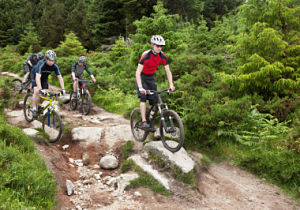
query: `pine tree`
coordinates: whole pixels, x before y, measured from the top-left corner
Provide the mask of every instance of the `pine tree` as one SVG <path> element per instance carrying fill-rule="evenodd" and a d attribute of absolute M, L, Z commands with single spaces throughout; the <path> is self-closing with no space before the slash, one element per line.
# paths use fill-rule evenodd
<path fill-rule="evenodd" d="M 24 36 L 22 33 L 21 38 L 21 39 L 17 47 L 18 52 L 23 55 L 24 54 L 30 49 L 34 52 L 38 52 L 41 48 L 40 46 L 40 42 L 38 39 L 37 32 L 36 34 L 35 28 L 31 22 L 27 25 L 27 26 L 24 32 Z"/>

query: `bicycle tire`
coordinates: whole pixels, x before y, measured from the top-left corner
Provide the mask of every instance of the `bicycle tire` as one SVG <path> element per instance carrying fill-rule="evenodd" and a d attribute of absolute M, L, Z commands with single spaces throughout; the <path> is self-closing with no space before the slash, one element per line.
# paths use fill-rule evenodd
<path fill-rule="evenodd" d="M 87 93 L 82 94 L 82 101 L 81 106 L 82 112 L 84 115 L 88 115 L 90 111 L 91 103 L 91 97 L 88 91 L 85 92 Z"/>
<path fill-rule="evenodd" d="M 14 95 L 19 94 L 21 93 L 23 89 L 22 82 L 20 79 L 13 79 L 12 82 L 14 84 L 13 91 Z"/>
<path fill-rule="evenodd" d="M 166 126 L 168 131 L 166 131 L 163 125 L 162 121 L 161 120 L 160 129 L 160 134 L 164 147 L 173 153 L 179 151 L 183 145 L 184 141 L 184 129 L 182 121 L 178 114 L 175 111 L 171 110 L 164 110 L 163 112 L 163 116 L 165 120 Z"/>
<path fill-rule="evenodd" d="M 27 93 L 29 94 L 25 94 L 27 95 L 25 96 L 23 106 L 24 116 L 26 120 L 26 121 L 31 122 L 33 121 L 32 111 L 32 107 L 30 106 L 32 106 L 33 96 L 31 93 Z"/>
<path fill-rule="evenodd" d="M 138 124 L 142 122 L 141 113 L 140 108 L 135 108 L 132 112 L 130 118 L 131 130 L 134 137 L 136 141 L 142 142 L 146 139 L 149 133 L 149 131 L 146 131 L 138 127 Z"/>
<path fill-rule="evenodd" d="M 57 141 L 61 138 L 63 130 L 63 126 L 61 118 L 58 113 L 54 110 L 51 111 L 51 113 L 49 113 L 49 109 L 46 114 L 43 116 L 42 125 L 43 130 L 49 135 L 48 141 L 51 143 L 53 143 Z"/>
<path fill-rule="evenodd" d="M 77 98 L 73 98 L 74 93 L 76 92 L 72 91 L 70 95 L 70 106 L 71 110 L 76 110 L 78 103 L 78 99 Z"/>

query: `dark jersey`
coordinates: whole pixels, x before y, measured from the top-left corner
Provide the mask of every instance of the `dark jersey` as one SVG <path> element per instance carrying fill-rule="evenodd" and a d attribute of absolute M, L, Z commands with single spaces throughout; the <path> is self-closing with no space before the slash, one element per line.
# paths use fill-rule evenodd
<path fill-rule="evenodd" d="M 153 75 L 157 69 L 160 64 L 167 65 L 168 65 L 168 61 L 166 55 L 162 52 L 156 55 L 153 54 L 152 50 L 148 50 L 143 53 L 139 61 L 139 64 L 143 65 L 143 68 L 142 73 L 148 75 Z"/>
<path fill-rule="evenodd" d="M 38 62 L 38 58 L 36 54 L 31 54 L 31 56 L 30 54 L 24 64 L 25 64 L 29 65 L 28 64 L 29 59 L 32 65 L 33 66 L 37 64 Z"/>
<path fill-rule="evenodd" d="M 73 63 L 72 68 L 72 72 L 74 72 L 76 77 L 81 78 L 83 74 L 84 70 L 86 70 L 89 75 L 92 75 L 91 71 L 89 70 L 86 64 L 84 64 L 81 66 L 78 65 L 78 62 L 74 62 L 76 63 Z"/>
<path fill-rule="evenodd" d="M 36 73 L 42 74 L 41 75 L 41 80 L 47 80 L 49 75 L 53 72 L 55 72 L 56 75 L 61 75 L 61 73 L 57 64 L 55 62 L 52 66 L 48 66 L 45 59 L 41 59 L 33 68 L 31 77 L 34 81 L 35 79 Z"/>

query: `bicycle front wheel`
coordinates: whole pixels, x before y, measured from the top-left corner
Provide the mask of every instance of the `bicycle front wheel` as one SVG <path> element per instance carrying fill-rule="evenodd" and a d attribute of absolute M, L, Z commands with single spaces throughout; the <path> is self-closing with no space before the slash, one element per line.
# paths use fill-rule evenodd
<path fill-rule="evenodd" d="M 146 131 L 140 128 L 140 126 L 142 122 L 142 120 L 140 108 L 136 108 L 132 111 L 130 119 L 131 129 L 133 135 L 136 140 L 141 142 L 144 141 L 147 137 L 149 133 L 149 131 Z"/>
<path fill-rule="evenodd" d="M 175 111 L 171 110 L 165 110 L 163 113 L 164 120 L 164 124 L 162 120 L 160 126 L 160 133 L 163 144 L 165 148 L 174 153 L 175 152 L 179 151 L 183 145 L 184 141 L 184 129 L 183 124 L 180 117 L 179 116 Z"/>
<path fill-rule="evenodd" d="M 21 93 L 23 89 L 22 85 L 22 81 L 19 79 L 14 79 L 12 80 L 13 86 L 13 94 L 15 95 Z"/>
<path fill-rule="evenodd" d="M 75 98 L 74 96 L 76 92 L 72 91 L 70 95 L 70 106 L 71 110 L 75 110 L 77 107 L 78 101 L 77 97 Z"/>
<path fill-rule="evenodd" d="M 90 111 L 91 101 L 91 97 L 88 91 L 85 91 L 87 92 L 83 94 L 82 97 L 82 102 L 81 104 L 82 112 L 84 115 L 88 115 Z"/>
<path fill-rule="evenodd" d="M 43 130 L 48 134 L 48 141 L 51 143 L 53 143 L 59 140 L 61 137 L 63 129 L 63 125 L 60 117 L 56 111 L 54 110 L 48 110 L 48 112 L 44 115 L 42 123 Z"/>
<path fill-rule="evenodd" d="M 23 107 L 24 115 L 25 118 L 28 122 L 32 122 L 33 120 L 32 109 L 33 111 L 32 103 L 33 105 L 33 95 L 31 93 L 27 93 L 29 94 L 26 94 L 24 101 Z"/>

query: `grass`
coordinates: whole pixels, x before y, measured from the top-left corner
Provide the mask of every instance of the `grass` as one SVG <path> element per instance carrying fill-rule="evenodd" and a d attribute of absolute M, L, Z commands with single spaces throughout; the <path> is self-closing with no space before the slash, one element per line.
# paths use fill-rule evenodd
<path fill-rule="evenodd" d="M 139 177 L 137 179 L 130 181 L 130 183 L 129 188 L 144 187 L 150 188 L 152 191 L 160 194 L 166 196 L 170 195 L 170 192 L 161 184 L 152 177 L 145 172 L 138 166 L 135 164 L 133 160 L 125 160 L 121 165 L 121 172 L 124 173 L 128 171 L 132 170 L 138 173 Z"/>
<path fill-rule="evenodd" d="M 133 143 L 132 141 L 127 141 L 124 145 L 123 143 L 122 149 L 122 151 L 123 159 L 125 159 L 125 161 L 134 150 L 133 149 Z"/>
<path fill-rule="evenodd" d="M 56 191 L 56 183 L 54 177 L 48 170 L 42 158 L 35 152 L 35 148 L 31 139 L 27 136 L 18 128 L 14 126 L 7 125 L 1 114 L 0 127 L 0 134 L 1 138 L 0 141 L 0 209 L 51 209 L 55 207 L 56 203 L 55 197 Z"/>
<path fill-rule="evenodd" d="M 34 144 L 30 137 L 24 134 L 22 130 L 15 126 L 8 125 L 5 120 L 3 110 L 3 108 L 11 104 L 9 86 L 8 84 L 10 80 L 2 77 L 0 80 L 0 98 L 1 96 L 0 105 L 1 110 L 0 113 L 0 209 L 55 209 L 56 205 L 56 201 L 55 197 L 56 193 L 56 182 L 52 174 L 48 170 L 42 158 L 36 153 Z"/>

